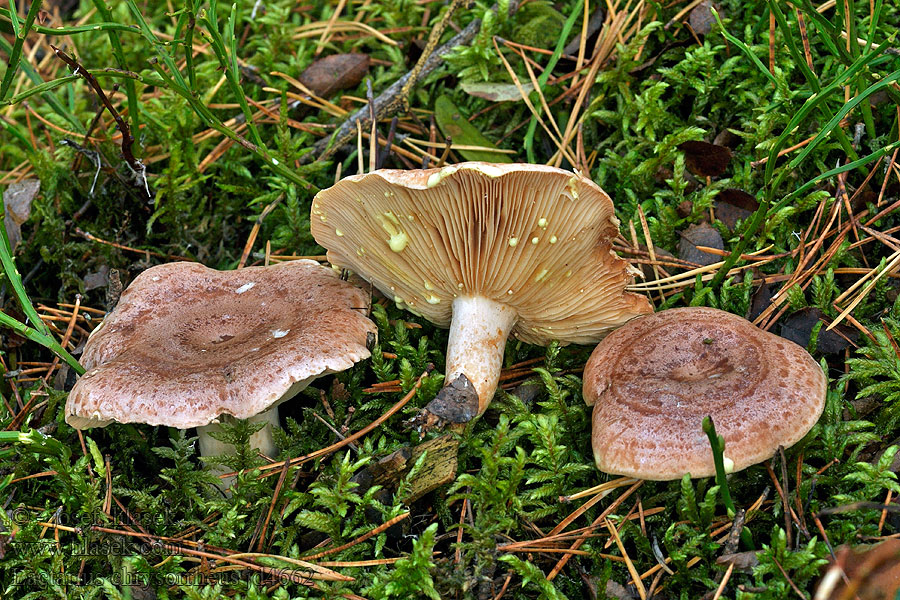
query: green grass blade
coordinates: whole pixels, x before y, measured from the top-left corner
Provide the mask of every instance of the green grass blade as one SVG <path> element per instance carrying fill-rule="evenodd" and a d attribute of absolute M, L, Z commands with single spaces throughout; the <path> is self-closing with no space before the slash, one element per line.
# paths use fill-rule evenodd
<path fill-rule="evenodd" d="M 779 82 L 771 72 L 765 66 L 746 44 L 736 37 L 728 32 L 721 20 L 718 13 L 714 8 L 710 8 L 710 10 L 716 20 L 722 34 L 728 41 L 736 46 L 750 59 L 760 72 L 768 78 L 777 89 Z"/>
<path fill-rule="evenodd" d="M 815 92 L 818 92 L 821 87 L 817 76 L 812 71 L 808 65 L 804 57 L 798 48 L 792 32 L 778 3 L 772 0 L 768 0 L 769 7 L 772 12 L 779 27 L 782 31 L 782 36 L 796 65 L 798 66 L 806 79 Z"/>
<path fill-rule="evenodd" d="M 838 128 L 840 121 L 858 105 L 864 100 L 881 89 L 889 86 L 894 82 L 900 80 L 900 70 L 892 73 L 884 79 L 870 86 L 864 91 L 850 100 L 824 125 L 819 133 L 815 137 L 789 164 L 789 168 L 796 168 L 825 138 L 833 129 Z"/>
<path fill-rule="evenodd" d="M 799 0 L 799 3 L 803 10 L 804 16 L 808 18 L 815 23 L 820 33 L 820 38 L 828 48 L 832 55 L 836 57 L 843 63 L 848 64 L 852 63 L 852 57 L 842 45 L 834 40 L 841 40 L 841 29 L 836 27 L 816 9 L 810 0 Z"/>
<path fill-rule="evenodd" d="M 5 212 L 0 217 L 0 264 L 18 302 L 31 326 L 26 325 L 4 313 L 0 312 L 0 324 L 7 326 L 28 339 L 42 345 L 70 364 L 80 375 L 84 370 L 77 361 L 55 339 L 47 326 L 39 316 L 25 290 L 19 273 L 14 263 L 5 225 Z"/>
<path fill-rule="evenodd" d="M 818 182 L 866 165 L 886 155 L 891 153 L 900 146 L 900 141 L 896 141 L 852 162 L 840 166 L 818 175 L 793 191 L 773 206 L 770 212 L 775 212 L 788 205 L 797 198 L 810 191 Z"/>
<path fill-rule="evenodd" d="M 702 428 L 709 440 L 712 451 L 716 473 L 716 482 L 719 487 L 719 494 L 731 518 L 736 512 L 735 506 L 731 497 L 727 477 L 728 472 L 725 468 L 724 463 L 724 454 L 725 444 L 724 439 L 721 435 L 717 435 L 713 421 L 710 416 L 706 416 L 702 422 Z"/>
<path fill-rule="evenodd" d="M 133 0 L 125 0 L 128 7 L 133 16 L 136 20 L 139 28 L 144 38 L 153 45 L 159 57 L 170 71 L 172 79 L 176 81 L 180 87 L 185 88 L 187 85 L 172 56 L 166 48 L 170 45 L 161 41 L 153 32 L 144 18 L 142 13 Z"/>
<path fill-rule="evenodd" d="M 45 101 L 56 113 L 68 122 L 77 133 L 82 134 L 86 133 L 86 129 L 81 123 L 62 103 L 55 95 L 47 93 L 43 97 Z M 36 84 L 40 84 L 44 83 L 43 78 L 26 62 L 20 62 L 19 66 L 24 74 Z M 13 47 L 4 37 L 0 36 L 0 49 L 11 55 Z"/>
<path fill-rule="evenodd" d="M 34 153 L 35 149 L 30 140 L 16 127 L 11 123 L 7 121 L 4 117 L 0 116 L 0 122 L 6 130 L 16 137 L 28 150 L 29 152 Z"/>
<path fill-rule="evenodd" d="M 80 375 L 85 372 L 84 368 L 78 362 L 51 334 L 44 334 L 22 323 L 5 313 L 0 312 L 0 325 L 7 327 L 26 339 L 41 345 L 48 349 L 62 359 Z"/>
<path fill-rule="evenodd" d="M 19 64 L 25 39 L 30 31 L 42 4 L 42 0 L 37 0 L 32 2 L 26 17 L 25 23 L 23 28 L 19 29 L 18 24 L 18 17 L 12 2 L 8 11 L 16 36 L 14 44 L 10 53 L 9 60 L 7 64 L 7 68 L 0 86 L 0 100 L 4 99 L 9 91 L 13 79 L 18 71 Z"/>
<path fill-rule="evenodd" d="M 803 105 L 795 113 L 782 133 L 777 139 L 770 151 L 765 173 L 765 181 L 771 181 L 777 161 L 778 154 L 787 144 L 788 140 L 797 126 L 815 110 L 822 103 L 828 100 L 831 94 L 839 90 L 857 74 L 865 69 L 881 55 L 884 49 L 889 47 L 892 41 L 888 40 L 870 52 L 860 57 L 836 78 L 817 93 L 809 97 Z"/>
<path fill-rule="evenodd" d="M 6 232 L 5 221 L 5 212 L 0 217 L 0 264 L 2 268 L 25 315 L 35 329 L 45 335 L 50 335 L 50 330 L 42 321 L 27 295 L 19 273 L 14 262 L 8 237 Z"/>
<path fill-rule="evenodd" d="M 17 11 L 13 3 L 10 1 L 10 6 L 8 10 L 9 19 L 11 24 L 12 29 L 12 33 L 15 37 L 19 37 L 20 31 L 20 22 L 18 16 Z"/>
<path fill-rule="evenodd" d="M 39 94 L 43 94 L 66 84 L 71 83 L 80 78 L 80 76 L 73 75 L 69 75 L 53 80 L 47 81 L 23 91 L 16 95 L 6 100 L 0 102 L 0 106 L 5 105 L 14 105 L 28 98 Z M 102 69 L 100 70 L 88 70 L 95 78 L 100 79 L 107 78 L 143 81 L 142 77 L 136 73 L 126 71 Z"/>

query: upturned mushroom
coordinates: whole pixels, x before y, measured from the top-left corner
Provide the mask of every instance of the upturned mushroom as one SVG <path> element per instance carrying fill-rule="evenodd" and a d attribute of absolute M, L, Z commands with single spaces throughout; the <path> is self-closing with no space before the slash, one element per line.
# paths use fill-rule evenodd
<path fill-rule="evenodd" d="M 314 197 L 311 213 L 311 230 L 318 243 L 326 248 L 332 265 L 353 270 L 404 308 L 450 330 L 446 364 L 446 386 L 427 407 L 423 422 L 463 423 L 484 412 L 497 387 L 506 341 L 510 333 L 524 342 L 545 345 L 554 339 L 566 343 L 594 344 L 610 330 L 651 309 L 646 297 L 625 292 L 625 286 L 632 281 L 634 270 L 610 248 L 619 228 L 612 202 L 599 186 L 583 175 L 545 166 L 468 162 L 442 168 L 413 171 L 384 170 L 348 177 Z"/>
<path fill-rule="evenodd" d="M 306 387 L 314 378 L 346 369 L 369 356 L 367 343 L 373 341 L 377 329 L 367 317 L 367 294 L 341 280 L 333 270 L 305 260 L 224 272 L 187 262 L 160 265 L 143 271 L 122 294 L 118 304 L 88 339 L 81 361 L 86 371 L 71 390 L 66 405 L 66 421 L 75 428 L 103 427 L 112 422 L 162 425 L 183 429 L 198 427 L 201 455 L 223 454 L 232 449 L 208 435 L 225 416 L 268 423 L 250 442 L 267 456 L 277 452 L 270 427 L 278 425 L 277 405 Z"/>
<path fill-rule="evenodd" d="M 817 421 L 824 408 L 827 380 L 821 368 L 801 346 L 760 329 L 736 315 L 710 308 L 678 308 L 640 317 L 611 333 L 594 350 L 584 370 L 584 400 L 593 407 L 592 445 L 597 466 L 603 472 L 651 480 L 679 479 L 688 473 L 695 478 L 715 475 L 712 451 L 702 427 L 703 418 L 711 415 L 717 431 L 725 440 L 724 461 L 727 471 L 737 471 L 770 458 L 780 446 L 789 447 L 801 440 Z"/>

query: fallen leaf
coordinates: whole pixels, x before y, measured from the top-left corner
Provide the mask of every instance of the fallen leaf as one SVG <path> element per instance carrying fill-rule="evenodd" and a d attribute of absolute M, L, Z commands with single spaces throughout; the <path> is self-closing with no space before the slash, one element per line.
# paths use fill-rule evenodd
<path fill-rule="evenodd" d="M 688 227 L 685 231 L 679 232 L 681 239 L 678 246 L 679 258 L 703 266 L 723 260 L 721 256 L 699 250 L 696 246 L 702 246 L 724 250 L 724 243 L 720 234 L 706 222 Z"/>
<path fill-rule="evenodd" d="M 774 293 L 771 284 L 763 283 L 756 290 L 753 294 L 751 300 L 750 313 L 747 320 L 755 321 L 771 303 Z"/>
<path fill-rule="evenodd" d="M 443 135 L 451 138 L 454 144 L 476 146 L 487 148 L 496 148 L 496 146 L 471 124 L 466 119 L 448 97 L 440 95 L 435 104 L 435 120 Z M 459 150 L 457 151 L 465 160 L 499 163 L 511 163 L 512 161 L 507 155 L 483 150 Z"/>
<path fill-rule="evenodd" d="M 11 249 L 14 251 L 21 239 L 21 225 L 30 217 L 32 202 L 40 190 L 40 179 L 27 179 L 20 182 L 10 184 L 3 194 L 3 199 L 5 214 L 5 222 L 7 235 L 9 239 Z"/>
<path fill-rule="evenodd" d="M 726 565 L 733 564 L 736 570 L 746 572 L 750 571 L 760 563 L 756 551 L 745 551 L 722 555 L 716 559 L 716 563 L 720 565 Z"/>
<path fill-rule="evenodd" d="M 724 146 L 734 149 L 742 142 L 742 138 L 734 133 L 729 128 L 725 128 L 719 131 L 713 140 L 713 144 Z"/>
<path fill-rule="evenodd" d="M 610 579 L 607 582 L 605 589 L 606 596 L 618 600 L 633 600 L 638 597 L 636 594 L 632 594 L 626 587 Z"/>
<path fill-rule="evenodd" d="M 452 434 L 445 434 L 411 448 L 405 446 L 356 473 L 351 480 L 359 485 L 357 492 L 361 493 L 376 484 L 385 488 L 395 488 L 424 454 L 425 456 L 416 477 L 408 482 L 404 497 L 400 499 L 404 504 L 409 504 L 441 486 L 451 483 L 456 476 L 459 440 L 454 438 Z"/>
<path fill-rule="evenodd" d="M 809 344 L 813 328 L 822 320 L 823 324 L 818 333 L 816 349 L 822 353 L 834 353 L 841 352 L 850 346 L 859 337 L 859 333 L 856 329 L 839 323 L 832 331 L 826 331 L 826 325 L 823 320 L 824 313 L 818 308 L 812 307 L 807 307 L 793 313 L 784 320 L 781 327 L 781 336 L 806 348 Z"/>
<path fill-rule="evenodd" d="M 730 231 L 734 231 L 738 221 L 745 220 L 750 216 L 759 208 L 759 204 L 752 195 L 739 189 L 729 188 L 720 192 L 716 197 L 714 209 L 716 218 L 725 225 Z"/>
<path fill-rule="evenodd" d="M 309 65 L 299 77 L 299 81 L 320 97 L 327 98 L 341 90 L 356 87 L 362 80 L 368 71 L 370 60 L 367 55 L 358 53 L 336 54 L 321 58 Z"/>
<path fill-rule="evenodd" d="M 463 90 L 470 95 L 492 101 L 496 102 L 513 101 L 520 101 L 524 98 L 516 85 L 511 83 L 483 82 L 462 82 L 460 85 Z M 532 83 L 528 82 L 522 84 L 522 88 L 526 95 L 533 91 L 534 87 Z"/>
<path fill-rule="evenodd" d="M 83 279 L 84 287 L 85 291 L 89 291 L 107 286 L 109 269 L 107 265 L 101 265 L 97 271 L 88 273 Z"/>
<path fill-rule="evenodd" d="M 685 153 L 685 162 L 688 169 L 696 175 L 704 177 L 714 177 L 722 175 L 730 163 L 732 153 L 729 148 L 701 141 L 686 141 L 677 147 Z"/>
<path fill-rule="evenodd" d="M 688 22 L 692 30 L 699 36 L 706 36 L 710 31 L 712 26 L 716 21 L 710 9 L 715 8 L 718 13 L 722 14 L 721 9 L 709 0 L 704 0 L 694 8 L 690 13 Z"/>
<path fill-rule="evenodd" d="M 587 43 L 600 29 L 605 21 L 606 15 L 605 7 L 600 3 L 594 10 L 589 18 L 586 30 L 586 53 L 589 54 L 591 50 Z M 582 36 L 580 30 L 578 35 L 570 42 L 566 46 L 563 51 L 563 55 L 568 55 L 575 56 L 580 50 Z"/>

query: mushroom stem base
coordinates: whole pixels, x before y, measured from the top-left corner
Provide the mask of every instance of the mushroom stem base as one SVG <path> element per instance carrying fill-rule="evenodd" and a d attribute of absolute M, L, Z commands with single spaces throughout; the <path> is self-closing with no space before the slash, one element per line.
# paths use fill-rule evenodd
<path fill-rule="evenodd" d="M 466 422 L 483 413 L 489 404 L 498 385 L 506 341 L 517 318 L 517 312 L 508 306 L 480 296 L 470 297 L 460 297 L 454 300 L 447 352 L 446 373 L 446 386 L 427 407 L 430 412 L 444 420 L 454 423 Z"/>

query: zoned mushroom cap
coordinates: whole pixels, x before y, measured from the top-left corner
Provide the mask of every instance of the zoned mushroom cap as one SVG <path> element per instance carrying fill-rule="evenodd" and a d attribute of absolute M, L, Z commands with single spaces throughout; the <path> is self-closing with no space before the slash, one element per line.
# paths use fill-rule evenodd
<path fill-rule="evenodd" d="M 821 368 L 801 346 L 755 327 L 750 322 L 724 311 L 707 308 L 679 308 L 637 318 L 604 338 L 592 354 L 584 371 L 584 399 L 593 407 L 592 443 L 597 466 L 603 472 L 653 480 L 677 479 L 689 472 L 694 478 L 715 475 L 712 452 L 702 426 L 703 417 L 711 416 L 717 432 L 725 438 L 724 456 L 733 462 L 733 470 L 740 470 L 772 457 L 779 446 L 789 447 L 799 441 L 814 425 L 824 409 L 827 380 Z"/>
<path fill-rule="evenodd" d="M 187 262 L 160 265 L 142 272 L 122 294 L 119 303 L 88 339 L 81 362 L 87 370 L 70 392 L 66 406 L 66 421 L 75 428 L 104 426 L 112 422 L 135 422 L 184 428 L 206 425 L 224 413 L 244 420 L 269 408 L 319 375 L 341 371 L 368 357 L 367 336 L 375 334 L 375 326 L 365 315 L 368 302 L 367 294 L 341 280 L 333 270 L 307 260 L 222 272 Z"/>
<path fill-rule="evenodd" d="M 327 249 L 330 263 L 356 271 L 396 303 L 442 327 L 450 326 L 453 300 L 459 296 L 480 296 L 514 308 L 518 316 L 511 333 L 525 342 L 545 345 L 553 340 L 575 343 L 593 343 L 632 317 L 652 310 L 646 297 L 624 292 L 635 271 L 610 249 L 619 228 L 612 203 L 600 187 L 582 175 L 547 166 L 469 162 L 441 168 L 412 171 L 384 170 L 348 177 L 314 197 L 310 227 L 317 242 Z"/>

